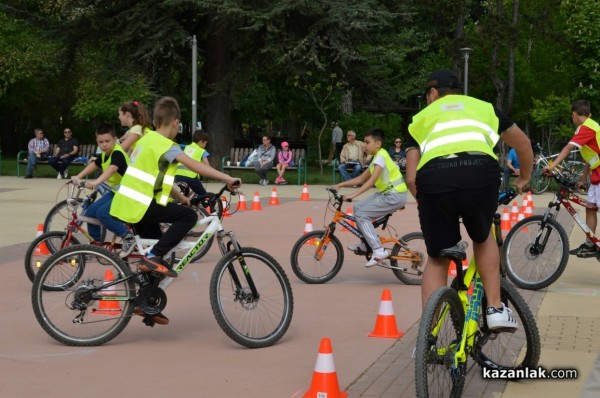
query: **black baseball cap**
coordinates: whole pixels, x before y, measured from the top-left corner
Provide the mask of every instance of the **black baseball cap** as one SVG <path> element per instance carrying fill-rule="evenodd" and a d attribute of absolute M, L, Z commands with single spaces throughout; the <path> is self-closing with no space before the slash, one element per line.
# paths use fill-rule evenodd
<path fill-rule="evenodd" d="M 431 87 L 438 88 L 443 88 L 460 89 L 461 83 L 458 77 L 452 70 L 448 69 L 441 69 L 431 73 L 428 77 L 425 86 L 425 94 Z"/>

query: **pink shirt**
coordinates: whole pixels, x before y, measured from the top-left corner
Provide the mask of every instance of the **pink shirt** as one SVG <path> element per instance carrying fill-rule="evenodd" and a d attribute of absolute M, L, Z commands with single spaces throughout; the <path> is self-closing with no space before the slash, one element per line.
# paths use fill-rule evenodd
<path fill-rule="evenodd" d="M 280 150 L 278 154 L 278 163 L 281 164 L 287 164 L 289 165 L 293 160 L 293 155 L 292 151 L 288 150 L 286 151 Z"/>

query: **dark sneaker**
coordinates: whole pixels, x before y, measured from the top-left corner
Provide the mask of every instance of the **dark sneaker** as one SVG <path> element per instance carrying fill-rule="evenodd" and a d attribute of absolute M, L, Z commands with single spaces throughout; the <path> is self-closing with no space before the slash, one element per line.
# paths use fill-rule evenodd
<path fill-rule="evenodd" d="M 156 257 L 149 258 L 144 256 L 141 261 L 139 268 L 140 271 L 145 272 L 155 272 L 159 274 L 175 278 L 179 277 L 178 276 L 177 272 L 173 271 L 163 259 Z"/>
<path fill-rule="evenodd" d="M 31 179 L 34 177 L 31 175 L 27 175 L 23 178 L 27 179 Z"/>
<path fill-rule="evenodd" d="M 165 325 L 169 324 L 169 319 L 161 312 L 157 313 L 159 314 L 149 315 L 144 312 L 138 307 L 137 306 L 134 310 L 134 314 L 144 317 L 145 318 L 144 322 L 147 319 L 151 320 L 152 322 L 156 324 Z"/>
<path fill-rule="evenodd" d="M 578 257 L 583 258 L 593 257 L 597 255 L 598 253 L 595 246 L 588 246 L 585 242 L 578 247 L 568 252 L 570 253 L 568 254 L 575 255 Z"/>
<path fill-rule="evenodd" d="M 123 258 L 127 257 L 136 247 L 136 241 L 134 235 L 130 233 L 127 233 L 123 238 L 122 246 L 121 251 L 119 254 L 120 257 Z"/>
<path fill-rule="evenodd" d="M 489 330 L 498 331 L 514 333 L 518 327 L 518 323 L 516 319 L 512 316 L 512 311 L 503 304 L 501 309 L 496 308 L 492 306 L 488 307 L 486 311 L 486 318 Z"/>

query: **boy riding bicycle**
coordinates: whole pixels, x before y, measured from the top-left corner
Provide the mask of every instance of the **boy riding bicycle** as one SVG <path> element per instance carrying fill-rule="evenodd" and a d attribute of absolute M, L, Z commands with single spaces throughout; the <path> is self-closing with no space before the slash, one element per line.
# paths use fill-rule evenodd
<path fill-rule="evenodd" d="M 365 135 L 364 142 L 366 151 L 374 157 L 370 165 L 361 175 L 331 187 L 337 190 L 342 187 L 348 187 L 363 184 L 359 188 L 349 195 L 344 195 L 344 199 L 353 199 L 374 186 L 378 191 L 366 199 L 358 202 L 354 205 L 354 215 L 358 227 L 373 252 L 371 259 L 364 266 L 371 267 L 380 263 L 390 256 L 390 252 L 384 249 L 372 223 L 373 219 L 380 217 L 404 207 L 407 195 L 407 187 L 399 169 L 390 156 L 387 150 L 382 148 L 385 138 L 384 130 L 379 129 L 372 129 Z M 361 241 L 360 243 L 348 246 L 350 250 L 367 252 L 367 249 Z"/>
<path fill-rule="evenodd" d="M 233 178 L 187 156 L 173 140 L 177 134 L 181 115 L 179 106 L 176 100 L 170 97 L 164 97 L 156 102 L 154 110 L 154 121 L 157 131 L 149 131 L 137 141 L 135 148 L 131 155 L 130 164 L 112 203 L 110 214 L 126 222 L 131 223 L 148 237 L 159 239 L 147 255 L 142 258 L 139 270 L 143 272 L 153 272 L 174 278 L 178 275 L 162 257 L 178 244 L 196 224 L 198 217 L 193 209 L 168 201 L 171 195 L 184 204 L 190 205 L 189 198 L 185 197 L 174 185 L 174 178 L 178 163 L 199 174 L 225 182 L 231 190 L 241 185 L 241 180 Z M 168 323 L 168 319 L 160 313 L 152 318 L 157 323 L 164 324 Z M 159 223 L 170 223 L 168 230 L 161 236 Z"/>

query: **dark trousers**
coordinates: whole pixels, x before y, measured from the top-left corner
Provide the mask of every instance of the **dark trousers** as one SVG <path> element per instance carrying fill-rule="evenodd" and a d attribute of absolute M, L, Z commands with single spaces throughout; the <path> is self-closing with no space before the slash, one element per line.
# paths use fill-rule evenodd
<path fill-rule="evenodd" d="M 68 167 L 71 162 L 76 158 L 72 156 L 62 159 L 57 158 L 59 157 L 52 156 L 48 158 L 48 163 L 58 172 L 62 174 L 64 174 L 64 172 Z"/>
<path fill-rule="evenodd" d="M 184 176 L 175 176 L 175 182 L 185 182 L 191 190 L 200 196 L 205 195 L 207 192 L 202 183 L 198 178 L 192 178 Z"/>
<path fill-rule="evenodd" d="M 135 230 L 143 237 L 151 239 L 159 239 L 151 251 L 154 255 L 162 257 L 179 243 L 195 225 L 198 219 L 197 213 L 191 208 L 170 202 L 165 207 L 158 204 L 153 200 L 150 205 L 141 221 L 134 225 Z M 169 223 L 171 224 L 167 231 L 162 235 L 159 223 Z"/>

